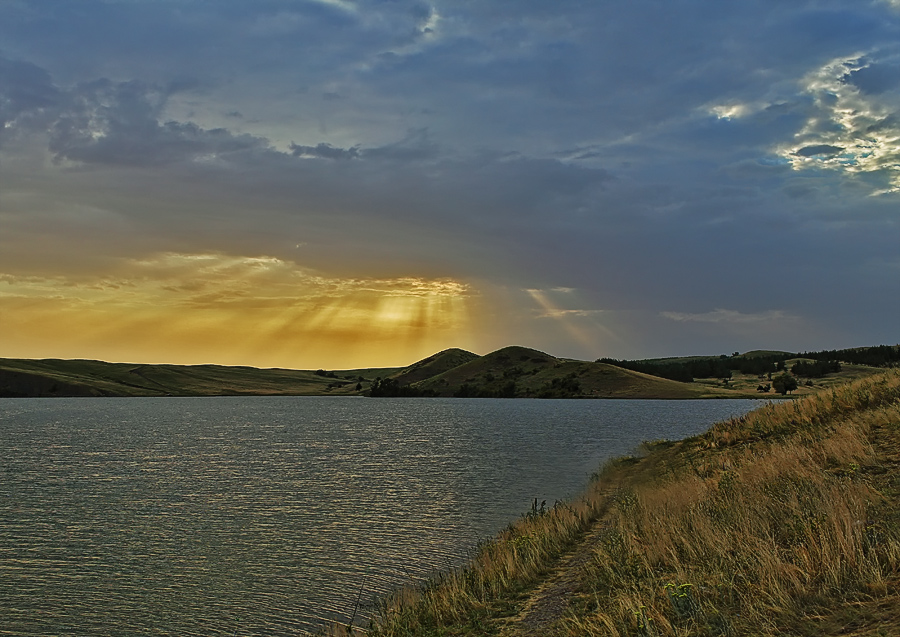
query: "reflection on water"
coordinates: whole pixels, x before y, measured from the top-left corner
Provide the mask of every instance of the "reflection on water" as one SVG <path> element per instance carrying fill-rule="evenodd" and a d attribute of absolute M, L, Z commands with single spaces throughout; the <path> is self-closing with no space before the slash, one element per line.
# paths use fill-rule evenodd
<path fill-rule="evenodd" d="M 758 401 L 580 401 L 230 397 L 226 398 L 0 399 L 0 635 L 295 635 L 318 628 L 326 620 L 348 620 L 361 589 L 365 600 L 464 561 L 468 550 L 527 510 L 533 497 L 552 501 L 577 494 L 603 459 L 629 452 L 640 440 L 689 436 L 728 416 L 758 406 Z"/>

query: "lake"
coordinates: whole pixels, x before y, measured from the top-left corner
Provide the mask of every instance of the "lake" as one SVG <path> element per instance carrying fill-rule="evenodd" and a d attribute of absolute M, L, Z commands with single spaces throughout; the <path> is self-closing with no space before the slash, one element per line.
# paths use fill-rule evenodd
<path fill-rule="evenodd" d="M 604 400 L 392 399 L 309 397 L 219 397 L 201 398 L 0 399 L 0 635 L 296 635 L 314 631 L 330 620 L 348 621 L 359 597 L 365 603 L 355 620 L 360 626 L 374 597 L 464 562 L 474 547 L 528 510 L 533 499 L 553 501 L 577 496 L 604 460 L 631 452 L 640 441 L 698 434 L 715 422 L 762 405 L 764 401 L 730 400 L 686 401 Z"/>

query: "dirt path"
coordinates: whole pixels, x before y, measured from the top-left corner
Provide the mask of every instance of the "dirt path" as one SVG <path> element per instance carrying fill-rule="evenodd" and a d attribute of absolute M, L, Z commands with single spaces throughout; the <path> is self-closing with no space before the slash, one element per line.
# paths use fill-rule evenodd
<path fill-rule="evenodd" d="M 557 565 L 531 593 L 519 614 L 505 620 L 500 632 L 501 637 L 551 637 L 562 634 L 558 626 L 559 621 L 563 618 L 573 596 L 577 590 L 582 569 L 588 563 L 594 548 L 602 539 L 607 527 L 607 514 L 621 485 L 617 482 L 604 489 L 600 513 L 592 528 L 574 549 L 562 557 Z"/>

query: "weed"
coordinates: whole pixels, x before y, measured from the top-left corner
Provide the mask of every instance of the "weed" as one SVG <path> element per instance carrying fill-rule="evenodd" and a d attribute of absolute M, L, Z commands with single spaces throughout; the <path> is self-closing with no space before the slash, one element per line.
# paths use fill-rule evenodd
<path fill-rule="evenodd" d="M 697 605 L 691 594 L 692 584 L 687 583 L 678 585 L 670 582 L 665 585 L 665 590 L 668 595 L 672 607 L 677 615 L 681 618 L 686 618 L 692 616 L 698 609 Z"/>
<path fill-rule="evenodd" d="M 653 619 L 647 615 L 647 610 L 645 606 L 641 605 L 637 611 L 632 611 L 635 619 L 637 634 L 641 637 L 656 637 L 657 633 L 655 629 Z"/>

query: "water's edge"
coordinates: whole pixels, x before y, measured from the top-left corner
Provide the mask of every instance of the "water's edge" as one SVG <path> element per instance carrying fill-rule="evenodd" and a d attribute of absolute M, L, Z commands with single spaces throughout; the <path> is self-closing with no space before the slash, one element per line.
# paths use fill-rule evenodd
<path fill-rule="evenodd" d="M 0 399 L 0 614 L 14 634 L 84 634 L 277 635 L 311 631 L 330 621 L 348 621 L 361 591 L 365 601 L 464 562 L 468 551 L 526 512 L 533 498 L 550 502 L 577 495 L 604 459 L 629 452 L 642 440 L 691 436 L 726 416 L 750 410 L 752 402 L 546 401 L 487 399 L 387 399 L 364 401 L 342 398 L 217 398 Z"/>

